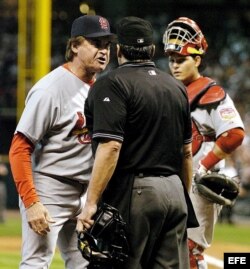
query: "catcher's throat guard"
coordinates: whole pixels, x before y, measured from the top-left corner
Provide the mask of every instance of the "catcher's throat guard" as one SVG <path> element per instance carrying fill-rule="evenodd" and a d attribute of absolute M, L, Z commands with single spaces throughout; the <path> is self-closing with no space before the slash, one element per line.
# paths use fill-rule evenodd
<path fill-rule="evenodd" d="M 203 176 L 196 174 L 194 179 L 196 184 L 196 187 L 200 195 L 212 202 L 215 203 L 225 206 L 231 206 L 234 204 L 239 193 L 239 185 L 234 178 L 215 172 L 211 172 Z"/>
<path fill-rule="evenodd" d="M 128 256 L 128 245 L 127 241 L 125 228 L 126 224 L 123 220 L 117 209 L 109 205 L 104 203 L 98 209 L 94 217 L 94 223 L 92 227 L 88 230 L 80 233 L 78 233 L 78 248 L 85 259 L 89 261 L 93 268 L 102 268 L 102 266 L 106 266 L 110 265 L 110 267 L 121 264 L 125 262 Z"/>

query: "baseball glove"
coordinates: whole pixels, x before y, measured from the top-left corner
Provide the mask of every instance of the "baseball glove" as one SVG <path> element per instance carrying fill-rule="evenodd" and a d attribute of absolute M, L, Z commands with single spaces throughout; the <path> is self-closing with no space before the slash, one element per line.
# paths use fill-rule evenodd
<path fill-rule="evenodd" d="M 212 172 L 205 175 L 201 176 L 197 173 L 194 178 L 198 192 L 205 198 L 210 201 L 221 205 L 227 205 L 232 206 L 234 203 L 239 193 L 239 183 L 237 183 L 235 179 L 225 175 L 216 172 Z"/>
<path fill-rule="evenodd" d="M 109 205 L 104 203 L 98 208 L 97 212 L 94 216 L 94 223 L 92 227 L 88 230 L 80 233 L 78 233 L 78 248 L 84 258 L 90 262 L 90 268 L 107 268 L 104 266 L 108 266 L 108 268 L 114 268 L 112 267 L 123 263 L 126 259 L 128 255 L 128 245 L 127 241 L 125 228 L 126 224 L 123 220 L 117 209 Z"/>

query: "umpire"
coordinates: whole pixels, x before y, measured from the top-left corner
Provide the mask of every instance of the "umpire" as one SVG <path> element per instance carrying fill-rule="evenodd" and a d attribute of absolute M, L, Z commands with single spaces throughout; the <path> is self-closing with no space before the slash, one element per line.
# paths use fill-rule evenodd
<path fill-rule="evenodd" d="M 166 73 L 157 69 L 151 59 L 154 55 L 155 47 L 153 43 L 153 30 L 151 24 L 147 21 L 137 17 L 125 17 L 117 24 L 117 35 L 118 39 L 117 52 L 119 67 L 98 80 L 89 92 L 85 105 L 85 113 L 88 127 L 91 133 L 95 160 L 92 175 L 87 193 L 87 199 L 77 224 L 78 231 L 90 228 L 93 223 L 93 215 L 97 209 L 97 205 L 101 200 L 118 208 L 128 224 L 128 237 L 130 248 L 129 258 L 123 268 L 130 269 L 144 268 L 157 269 L 161 268 L 184 269 L 189 268 L 186 229 L 189 203 L 188 195 L 184 195 L 186 187 L 189 191 L 192 175 L 191 132 L 191 124 L 188 100 L 184 86 Z"/>

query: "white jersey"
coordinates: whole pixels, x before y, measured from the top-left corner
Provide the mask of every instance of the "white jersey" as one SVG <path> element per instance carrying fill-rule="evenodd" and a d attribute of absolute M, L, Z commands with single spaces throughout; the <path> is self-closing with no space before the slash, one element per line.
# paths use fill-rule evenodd
<path fill-rule="evenodd" d="M 194 120 L 199 131 L 203 136 L 213 136 L 217 139 L 221 134 L 231 129 L 236 128 L 240 128 L 245 129 L 241 118 L 232 100 L 228 94 L 227 94 L 225 99 L 220 102 L 217 107 L 212 107 L 212 110 L 207 110 L 207 107 L 201 108 L 197 107 L 191 114 L 192 119 Z M 199 150 L 193 157 L 193 166 L 195 170 L 198 166 L 198 162 L 211 151 L 213 147 L 215 142 L 213 141 L 211 142 L 203 142 Z M 214 168 L 222 168 L 225 164 L 224 160 L 220 161 Z"/>
<path fill-rule="evenodd" d="M 36 146 L 33 155 L 33 171 L 36 172 L 56 177 L 62 177 L 79 181 L 89 180 L 93 162 L 90 140 L 85 127 L 84 105 L 90 86 L 82 81 L 72 73 L 62 66 L 60 66 L 51 72 L 36 83 L 30 91 L 26 99 L 24 112 L 17 126 L 16 131 L 22 133 Z"/>
<path fill-rule="evenodd" d="M 213 136 L 217 139 L 221 134 L 233 128 L 240 128 L 244 129 L 244 126 L 240 116 L 231 98 L 227 94 L 224 100 L 220 101 L 217 106 L 213 106 L 197 107 L 191 114 L 193 120 L 194 120 L 199 131 L 204 136 Z M 201 246 L 206 249 L 211 245 L 214 231 L 214 226 L 216 222 L 222 206 L 211 202 L 199 195 L 197 192 L 194 181 L 190 195 L 196 214 L 200 226 L 197 228 L 192 228 L 188 229 L 188 238 L 199 244 Z M 193 157 L 193 165 L 194 173 L 198 166 L 199 160 L 203 159 L 213 147 L 215 142 L 203 142 L 198 152 Z M 225 166 L 225 161 L 221 160 L 215 167 L 220 169 Z"/>

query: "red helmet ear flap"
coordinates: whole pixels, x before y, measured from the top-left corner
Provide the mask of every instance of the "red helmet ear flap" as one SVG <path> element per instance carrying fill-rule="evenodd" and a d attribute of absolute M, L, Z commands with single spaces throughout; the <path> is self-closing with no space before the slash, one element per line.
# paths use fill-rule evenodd
<path fill-rule="evenodd" d="M 185 56 L 193 54 L 201 55 L 205 54 L 206 50 L 207 50 L 208 46 L 207 42 L 202 32 L 196 22 L 186 17 L 180 17 L 169 24 L 165 32 L 163 37 L 163 41 L 165 53 L 175 52 Z"/>

